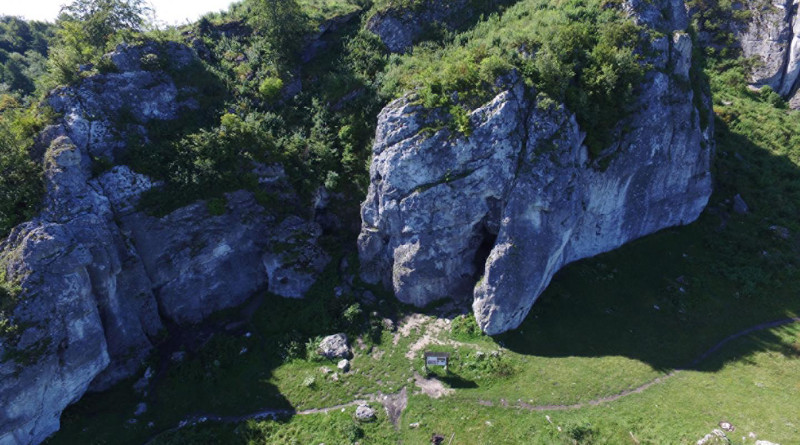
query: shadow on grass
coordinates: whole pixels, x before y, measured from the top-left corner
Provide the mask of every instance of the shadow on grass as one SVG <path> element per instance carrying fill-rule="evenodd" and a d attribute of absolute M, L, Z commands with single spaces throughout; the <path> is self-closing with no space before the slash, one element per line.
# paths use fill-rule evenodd
<path fill-rule="evenodd" d="M 615 251 L 569 265 L 559 272 L 518 329 L 495 337 L 496 341 L 521 354 L 555 357 L 623 356 L 642 361 L 659 370 L 686 368 L 715 372 L 725 363 L 712 360 L 714 354 L 738 338 L 726 338 L 763 323 L 762 329 L 800 314 L 800 298 L 795 291 L 800 287 L 797 213 L 800 209 L 800 169 L 786 156 L 777 155 L 717 118 L 716 127 L 719 154 L 715 164 L 715 193 L 700 220 L 687 227 L 668 229 L 625 246 Z M 750 348 L 737 352 L 742 358 L 762 350 L 771 350 L 796 358 L 800 347 L 767 330 L 758 330 L 759 342 L 747 342 Z M 751 208 L 748 214 L 736 214 L 732 209 L 732 198 L 739 193 Z"/>
<path fill-rule="evenodd" d="M 456 389 L 462 389 L 479 388 L 476 382 L 472 380 L 466 379 L 458 375 L 448 371 L 445 375 L 439 375 L 429 374 L 429 376 L 435 376 L 439 380 L 446 384 L 451 388 Z"/>

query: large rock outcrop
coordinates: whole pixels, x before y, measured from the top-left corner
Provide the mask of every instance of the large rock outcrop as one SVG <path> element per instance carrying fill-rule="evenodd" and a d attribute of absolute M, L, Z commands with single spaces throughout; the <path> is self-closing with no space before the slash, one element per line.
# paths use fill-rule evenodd
<path fill-rule="evenodd" d="M 751 72 L 751 81 L 757 86 L 767 85 L 784 97 L 789 98 L 794 109 L 800 106 L 800 97 L 796 96 L 800 74 L 800 28 L 798 28 L 798 9 L 796 0 L 782 0 L 775 2 L 759 0 L 749 0 L 742 2 L 742 8 L 750 13 L 746 24 L 735 27 L 744 57 L 756 60 Z"/>
<path fill-rule="evenodd" d="M 492 335 L 517 327 L 553 276 L 564 264 L 619 247 L 624 243 L 667 227 L 693 222 L 704 208 L 711 193 L 712 129 L 701 127 L 700 113 L 710 113 L 707 97 L 698 98 L 707 105 L 700 111 L 694 106 L 694 91 L 687 89 L 693 44 L 685 31 L 688 20 L 681 0 L 663 2 L 632 2 L 627 5 L 639 23 L 658 29 L 664 36 L 653 41 L 652 70 L 646 74 L 632 113 L 618 124 L 618 140 L 597 159 L 591 159 L 583 142 L 584 136 L 573 115 L 562 107 L 537 102 L 521 82 L 510 81 L 507 90 L 470 114 L 471 134 L 467 138 L 444 128 L 431 135 L 428 130 L 440 116 L 415 104 L 409 97 L 394 101 L 380 113 L 373 155 L 369 193 L 362 207 L 362 230 L 358 241 L 364 281 L 392 286 L 399 300 L 419 306 L 444 298 L 473 299 L 473 309 L 480 328 Z"/>
<path fill-rule="evenodd" d="M 39 443 L 59 428 L 59 416 L 66 406 L 78 400 L 87 390 L 102 390 L 139 370 L 166 322 L 186 326 L 200 321 L 215 311 L 240 305 L 256 291 L 268 289 L 288 297 L 302 297 L 329 258 L 315 243 L 320 230 L 316 224 L 295 216 L 283 216 L 259 205 L 251 192 L 241 191 L 227 194 L 225 209 L 221 214 L 211 214 L 205 202 L 195 203 L 159 218 L 136 210 L 141 193 L 161 185 L 120 165 L 94 178 L 91 169 L 94 158 L 116 159 L 125 149 L 126 135 L 135 132 L 146 138 L 145 124 L 152 119 L 169 120 L 197 106 L 192 100 L 178 101 L 180 89 L 165 72 L 145 70 L 141 63 L 151 59 L 152 47 L 122 47 L 110 57 L 119 72 L 99 75 L 51 93 L 49 104 L 64 117 L 40 134 L 37 144 L 44 162 L 46 191 L 40 215 L 16 228 L 0 245 L 0 274 L 20 288 L 11 311 L 1 315 L 0 344 L 0 445 Z M 290 193 L 281 166 L 254 166 L 264 187 L 278 195 Z M 191 63 L 192 53 L 184 47 L 170 44 L 165 50 L 176 69 Z M 286 236 L 287 227 L 311 234 L 297 239 Z M 121 112 L 127 118 L 125 126 L 119 124 Z"/>

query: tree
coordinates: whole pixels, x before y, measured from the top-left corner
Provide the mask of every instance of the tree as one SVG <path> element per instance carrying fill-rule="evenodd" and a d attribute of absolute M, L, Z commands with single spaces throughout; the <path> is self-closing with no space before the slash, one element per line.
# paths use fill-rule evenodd
<path fill-rule="evenodd" d="M 254 13 L 251 20 L 255 28 L 266 37 L 277 65 L 285 67 L 293 62 L 303 43 L 303 36 L 308 32 L 308 20 L 295 0 L 253 0 L 252 7 Z"/>
<path fill-rule="evenodd" d="M 74 0 L 72 4 L 62 7 L 60 21 L 72 21 L 81 22 L 84 31 L 89 43 L 96 48 L 104 48 L 107 43 L 113 36 L 122 31 L 132 31 L 137 32 L 142 30 L 146 23 L 145 16 L 152 11 L 143 0 Z"/>

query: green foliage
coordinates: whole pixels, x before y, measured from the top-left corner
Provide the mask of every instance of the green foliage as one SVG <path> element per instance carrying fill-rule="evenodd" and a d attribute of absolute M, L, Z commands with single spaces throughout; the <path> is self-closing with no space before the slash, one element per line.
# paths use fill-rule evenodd
<path fill-rule="evenodd" d="M 35 133 L 43 124 L 43 117 L 38 112 L 36 108 L 22 109 L 5 109 L 0 116 L 0 238 L 5 237 L 11 228 L 33 216 L 37 209 L 43 193 L 42 172 L 42 167 L 30 158 L 28 151 L 32 143 L 32 138 Z"/>
<path fill-rule="evenodd" d="M 559 102 L 565 102 L 587 134 L 586 143 L 595 154 L 611 143 L 611 131 L 621 117 L 625 115 L 635 87 L 642 77 L 644 68 L 640 55 L 645 47 L 645 29 L 634 24 L 618 6 L 597 1 L 567 0 L 553 3 L 542 0 L 525 0 L 508 9 L 502 16 L 494 15 L 471 30 L 456 36 L 452 42 L 439 46 L 431 45 L 418 47 L 411 56 L 394 57 L 383 82 L 383 95 L 400 96 L 410 89 L 416 89 L 420 102 L 428 108 L 445 107 L 455 112 L 455 128 L 463 127 L 463 116 L 451 105 L 461 105 L 472 108 L 484 102 L 497 92 L 496 82 L 500 76 L 516 68 L 527 83 Z"/>
<path fill-rule="evenodd" d="M 194 200 L 212 197 L 220 198 L 222 193 L 243 189 L 253 189 L 258 182 L 252 172 L 254 162 L 264 162 L 278 160 L 273 137 L 260 116 L 250 115 L 243 118 L 233 114 L 225 114 L 220 119 L 220 125 L 209 129 L 204 128 L 173 141 L 163 141 L 159 144 L 147 144 L 132 148 L 127 161 L 134 169 L 166 181 L 164 188 L 150 190 L 142 197 L 141 206 L 157 214 L 165 214 Z M 212 207 L 211 202 L 208 209 L 220 211 L 219 206 Z"/>
<path fill-rule="evenodd" d="M 251 14 L 247 16 L 257 33 L 265 37 L 270 52 L 279 67 L 288 68 L 294 62 L 303 42 L 303 37 L 309 30 L 309 23 L 299 4 L 294 0 L 250 0 L 246 3 L 250 8 Z"/>
<path fill-rule="evenodd" d="M 685 3 L 691 12 L 692 26 L 694 30 L 709 37 L 709 41 L 702 43 L 703 50 L 710 56 L 728 59 L 733 59 L 739 55 L 741 51 L 737 41 L 735 30 L 743 25 L 749 20 L 752 13 L 748 8 L 739 8 L 734 0 L 689 0 Z"/>
<path fill-rule="evenodd" d="M 68 5 L 63 6 L 58 20 L 55 41 L 48 58 L 49 79 L 45 83 L 47 87 L 73 83 L 79 79 L 81 70 L 89 72 L 88 68 L 99 63 L 103 54 L 121 40 L 129 40 L 144 29 L 146 22 L 145 16 L 151 11 L 144 0 L 75 0 Z M 150 66 L 152 61 L 145 61 Z"/>
<path fill-rule="evenodd" d="M 470 314 L 461 315 L 453 319 L 451 323 L 451 334 L 454 338 L 466 340 L 473 340 L 478 339 L 484 336 L 483 332 L 480 329 L 475 319 L 474 314 L 470 313 Z"/>
<path fill-rule="evenodd" d="M 121 32 L 132 31 L 142 31 L 146 23 L 145 17 L 150 11 L 148 4 L 143 0 L 73 0 L 73 2 L 62 7 L 59 22 L 69 22 L 79 24 L 83 35 L 87 40 L 88 46 L 103 49 L 113 36 Z"/>
<path fill-rule="evenodd" d="M 283 81 L 279 77 L 275 77 L 271 76 L 264 79 L 260 84 L 258 90 L 264 100 L 271 102 L 279 98 L 280 92 L 284 85 Z"/>
<path fill-rule="evenodd" d="M 0 16 L 0 94 L 4 90 L 24 96 L 33 93 L 36 86 L 36 82 L 46 70 L 45 65 L 49 42 L 53 35 L 53 27 L 46 23 L 33 21 L 29 22 L 14 17 Z"/>
<path fill-rule="evenodd" d="M 343 319 L 349 324 L 351 325 L 355 323 L 361 319 L 363 312 L 359 303 L 354 303 L 345 309 L 342 314 Z"/>

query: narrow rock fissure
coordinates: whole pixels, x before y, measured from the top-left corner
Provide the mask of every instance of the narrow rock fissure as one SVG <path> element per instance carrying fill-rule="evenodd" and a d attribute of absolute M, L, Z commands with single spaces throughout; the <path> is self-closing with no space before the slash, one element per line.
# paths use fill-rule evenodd
<path fill-rule="evenodd" d="M 475 270 L 474 278 L 477 283 L 485 273 L 486 263 L 490 254 L 496 243 L 497 237 L 497 233 L 491 233 L 485 224 L 481 226 L 479 236 L 481 240 L 476 251 L 473 261 L 474 270 Z"/>

